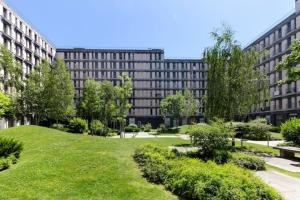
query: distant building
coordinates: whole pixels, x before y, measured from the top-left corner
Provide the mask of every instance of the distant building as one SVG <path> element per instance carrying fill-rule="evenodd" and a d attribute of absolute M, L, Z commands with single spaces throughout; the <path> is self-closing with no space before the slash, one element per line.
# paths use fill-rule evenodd
<path fill-rule="evenodd" d="M 119 75 L 126 74 L 133 79 L 133 96 L 130 100 L 133 106 L 130 111 L 128 119 L 129 123 L 143 124 L 151 122 L 155 127 L 164 122 L 159 111 L 160 101 L 167 96 L 189 88 L 200 101 L 204 94 L 207 82 L 207 66 L 203 64 L 202 60 L 186 59 L 164 59 L 164 50 L 158 49 L 137 50 L 115 49 L 91 49 L 76 48 L 72 49 L 57 49 L 56 58 L 64 59 L 70 71 L 76 90 L 76 98 L 82 97 L 83 92 L 84 82 L 88 79 L 94 79 L 98 81 L 109 80 L 115 85 L 119 85 Z M 203 120 L 203 107 L 201 107 L 196 117 L 196 121 Z M 173 121 L 167 118 L 166 122 L 172 125 Z"/>

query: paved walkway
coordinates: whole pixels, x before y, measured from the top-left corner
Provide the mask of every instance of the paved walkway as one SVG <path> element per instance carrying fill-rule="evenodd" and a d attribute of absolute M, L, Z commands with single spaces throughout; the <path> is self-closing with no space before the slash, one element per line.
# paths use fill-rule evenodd
<path fill-rule="evenodd" d="M 268 184 L 280 192 L 286 200 L 300 200 L 300 180 L 296 179 L 297 178 L 290 177 L 280 173 L 269 171 L 260 171 L 255 173 L 260 177 Z"/>
<path fill-rule="evenodd" d="M 276 167 L 292 172 L 300 172 L 300 161 L 287 159 L 276 157 L 266 157 L 263 159 L 267 162 L 266 163 L 272 166 Z"/>
<path fill-rule="evenodd" d="M 145 132 L 141 132 L 137 133 L 127 133 L 125 134 L 125 138 L 143 138 L 147 139 L 148 138 L 180 138 L 185 140 L 189 140 L 189 136 L 187 135 L 170 135 L 172 134 L 168 135 L 153 135 L 153 133 Z M 111 138 L 115 138 L 117 139 L 121 137 L 119 136 L 115 136 Z"/>
<path fill-rule="evenodd" d="M 244 141 L 248 143 L 263 145 L 266 146 L 268 146 L 268 141 L 259 141 L 249 140 Z M 270 147 L 274 147 L 278 145 L 279 144 L 284 143 L 284 141 L 282 140 L 278 140 L 280 141 L 269 141 L 269 145 Z M 235 139 L 239 141 L 241 140 L 239 139 Z"/>

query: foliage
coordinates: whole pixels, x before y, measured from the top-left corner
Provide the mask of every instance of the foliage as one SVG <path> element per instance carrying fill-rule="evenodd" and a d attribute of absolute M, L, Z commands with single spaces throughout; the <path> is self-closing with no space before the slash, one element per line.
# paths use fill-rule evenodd
<path fill-rule="evenodd" d="M 14 155 L 17 158 L 19 158 L 20 154 L 23 149 L 23 144 L 13 139 L 3 138 L 1 136 L 0 141 L 0 158 L 2 157 L 6 158 L 10 156 L 10 155 Z"/>
<path fill-rule="evenodd" d="M 79 118 L 74 118 L 69 121 L 69 125 L 68 127 L 70 132 L 75 133 L 83 133 L 87 132 L 88 128 L 88 124 L 86 120 Z"/>
<path fill-rule="evenodd" d="M 157 130 L 158 133 L 164 133 L 168 131 L 168 130 L 165 124 L 161 123 L 163 124 L 160 124 L 158 129 Z"/>
<path fill-rule="evenodd" d="M 200 105 L 199 100 L 194 97 L 193 93 L 189 90 L 185 90 L 183 94 L 184 100 L 183 107 L 182 111 L 181 116 L 187 118 L 194 116 L 199 112 Z"/>
<path fill-rule="evenodd" d="M 260 55 L 260 54 L 252 50 L 244 51 L 243 49 L 234 39 L 233 31 L 226 26 L 221 34 L 217 31 L 212 33 L 212 37 L 216 42 L 214 46 L 206 49 L 204 55 L 204 62 L 209 65 L 207 91 L 205 98 L 205 114 L 207 119 L 211 120 L 215 117 L 224 119 L 227 121 L 233 120 L 237 116 L 248 114 L 252 106 L 263 102 L 268 99 L 268 86 L 269 82 L 266 75 L 262 73 L 258 69 L 254 67 Z"/>
<path fill-rule="evenodd" d="M 46 83 L 47 79 L 49 79 L 50 75 L 51 67 L 49 63 L 45 61 L 44 60 L 41 64 L 36 66 L 34 71 L 30 74 L 28 79 L 26 81 L 26 86 L 24 92 L 24 100 L 26 105 L 27 113 L 33 115 L 35 119 L 36 124 L 39 124 L 39 122 L 47 117 L 46 111 L 47 109 L 47 103 L 49 96 L 50 95 L 47 95 L 45 91 Z"/>
<path fill-rule="evenodd" d="M 281 83 L 289 82 L 293 81 L 296 81 L 300 79 L 300 68 L 299 70 L 298 65 L 300 62 L 300 56 L 299 58 L 300 52 L 300 41 L 299 39 L 295 39 L 297 40 L 294 40 L 291 46 L 291 53 L 284 58 L 282 62 L 280 62 L 278 66 L 276 68 L 277 71 L 286 71 L 287 78 L 285 80 L 281 80 L 280 84 Z"/>
<path fill-rule="evenodd" d="M 135 132 L 139 132 L 140 130 L 140 128 L 135 124 L 131 124 L 126 127 L 125 128 L 125 132 L 132 132 L 130 133 Z"/>
<path fill-rule="evenodd" d="M 255 123 L 268 124 L 268 122 L 266 118 L 257 118 L 255 119 L 250 121 L 251 123 Z"/>
<path fill-rule="evenodd" d="M 62 60 L 58 60 L 52 65 L 46 62 L 42 62 L 31 74 L 26 82 L 26 87 L 24 93 L 24 99 L 27 109 L 27 113 L 35 115 L 37 125 L 43 119 L 61 120 L 65 120 L 74 115 L 74 105 L 73 101 L 74 95 L 74 89 L 73 84 L 71 80 L 70 74 L 65 64 Z"/>
<path fill-rule="evenodd" d="M 11 105 L 12 105 L 12 101 L 10 97 L 1 92 L 0 93 L 0 118 L 4 117 L 10 109 Z"/>
<path fill-rule="evenodd" d="M 146 125 L 145 123 L 144 130 L 146 132 L 151 132 L 152 127 L 151 123 L 147 123 Z"/>
<path fill-rule="evenodd" d="M 167 189 L 178 195 L 181 199 L 213 199 L 217 200 L 230 199 L 237 199 L 241 200 L 254 199 L 278 200 L 282 198 L 276 191 L 264 183 L 257 177 L 247 170 L 237 167 L 231 164 L 219 165 L 210 161 L 206 163 L 198 160 L 184 157 L 177 157 L 172 153 L 166 150 L 151 146 L 145 146 L 136 150 L 134 156 L 135 161 L 139 164 L 144 176 L 150 181 L 156 183 L 161 183 L 165 185 Z"/>
<path fill-rule="evenodd" d="M 107 132 L 105 132 L 105 126 L 101 123 L 102 122 L 98 120 L 94 120 L 91 122 L 90 129 L 92 135 L 106 136 Z"/>
<path fill-rule="evenodd" d="M 252 170 L 256 170 L 256 171 L 260 170 L 264 170 L 266 169 L 265 165 L 265 161 L 262 159 L 256 156 L 251 155 L 243 153 L 234 153 L 230 161 L 236 165 L 238 165 L 238 166 Z"/>
<path fill-rule="evenodd" d="M 112 83 L 108 81 L 105 81 L 101 83 L 100 88 L 101 92 L 100 93 L 100 105 L 101 103 L 100 110 L 100 118 L 103 123 L 104 123 L 105 127 L 107 127 L 110 120 L 111 121 L 116 115 L 118 107 L 117 104 L 117 100 L 118 96 L 117 95 L 117 91 L 121 92 L 116 88 L 118 87 L 114 87 Z"/>
<path fill-rule="evenodd" d="M 101 102 L 100 95 L 101 91 L 100 88 L 100 84 L 94 80 L 86 80 L 84 84 L 83 92 L 83 96 L 81 100 L 81 104 L 80 107 L 83 112 L 89 119 L 91 121 L 95 118 L 93 117 L 99 116 L 100 110 L 100 100 Z"/>
<path fill-rule="evenodd" d="M 46 112 L 48 118 L 55 120 L 63 120 L 67 119 L 75 114 L 74 105 L 73 101 L 75 92 L 74 89 L 70 74 L 63 60 L 58 59 L 53 65 L 49 74 L 49 78 L 46 81 L 44 91 L 45 97 L 47 97 Z"/>
<path fill-rule="evenodd" d="M 4 92 L 7 93 L 14 93 L 18 92 L 22 90 L 24 86 L 22 80 L 22 76 L 23 72 L 21 64 L 15 60 L 13 55 L 5 46 L 1 45 L 0 48 L 0 70 L 4 70 L 3 71 L 0 76 L 0 80 L 4 87 Z M 10 88 L 13 90 L 9 91 L 9 89 Z"/>
<path fill-rule="evenodd" d="M 295 143 L 296 145 L 300 145 L 300 119 L 294 118 L 287 121 L 281 125 L 281 132 L 286 141 Z"/>
<path fill-rule="evenodd" d="M 132 106 L 129 102 L 129 98 L 132 96 L 133 90 L 133 84 L 131 78 L 126 75 L 124 75 L 120 77 L 121 81 L 121 86 L 117 86 L 116 88 L 117 100 L 117 109 L 116 114 L 117 120 L 120 124 L 120 128 L 122 132 L 123 130 L 126 122 L 126 118 L 128 114 L 129 110 Z"/>
<path fill-rule="evenodd" d="M 246 122 L 231 122 L 232 125 L 235 130 L 237 139 L 238 138 L 241 138 L 253 140 L 268 140 L 269 138 L 269 131 L 270 131 L 272 127 L 273 126 L 269 125 L 263 123 L 253 122 L 244 123 Z"/>
<path fill-rule="evenodd" d="M 223 132 L 221 128 L 217 126 L 203 125 L 199 126 L 196 126 L 188 132 L 191 137 L 194 145 L 200 147 L 200 155 L 202 159 L 207 160 L 212 159 L 219 155 L 219 151 L 226 151 L 228 147 L 229 141 L 229 133 L 227 132 Z"/>
<path fill-rule="evenodd" d="M 181 117 L 184 107 L 184 103 L 185 101 L 183 96 L 181 93 L 177 92 L 175 95 L 171 95 L 162 100 L 160 104 L 160 108 L 161 112 L 164 117 L 170 116 L 176 119 L 178 119 Z"/>

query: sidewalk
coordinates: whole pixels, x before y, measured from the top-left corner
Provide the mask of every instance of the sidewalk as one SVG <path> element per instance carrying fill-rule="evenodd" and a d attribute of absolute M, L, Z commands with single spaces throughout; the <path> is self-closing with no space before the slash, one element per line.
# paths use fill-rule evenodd
<path fill-rule="evenodd" d="M 266 182 L 264 183 L 266 183 L 274 188 L 280 192 L 286 200 L 300 200 L 300 180 L 297 179 L 292 177 L 287 176 L 283 174 L 277 172 L 267 171 L 260 171 L 255 173 Z"/>

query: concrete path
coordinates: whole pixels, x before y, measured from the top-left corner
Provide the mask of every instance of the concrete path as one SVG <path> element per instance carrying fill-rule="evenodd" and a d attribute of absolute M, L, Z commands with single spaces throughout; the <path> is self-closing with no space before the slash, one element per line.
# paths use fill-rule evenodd
<path fill-rule="evenodd" d="M 266 163 L 272 166 L 276 167 L 292 172 L 300 172 L 300 161 L 287 159 L 276 157 L 266 157 L 263 159 L 267 162 Z"/>
<path fill-rule="evenodd" d="M 142 138 L 146 139 L 151 138 L 180 138 L 185 140 L 189 140 L 189 136 L 187 135 L 152 135 L 155 133 L 142 132 L 138 132 L 140 133 L 125 133 L 125 138 Z M 113 138 L 117 139 L 121 137 L 119 136 L 113 136 L 112 138 Z"/>
<path fill-rule="evenodd" d="M 292 177 L 290 177 L 280 173 L 269 171 L 260 171 L 255 173 L 261 178 L 268 184 L 280 192 L 286 200 L 300 200 L 300 180 Z"/>
<path fill-rule="evenodd" d="M 268 146 L 268 141 L 259 141 L 249 140 L 244 141 L 248 143 L 263 145 L 266 146 Z M 282 140 L 278 140 L 280 141 L 269 141 L 269 145 L 270 147 L 274 147 L 278 145 L 279 144 L 284 143 L 284 141 Z M 238 141 L 240 141 L 240 139 L 235 139 Z"/>

